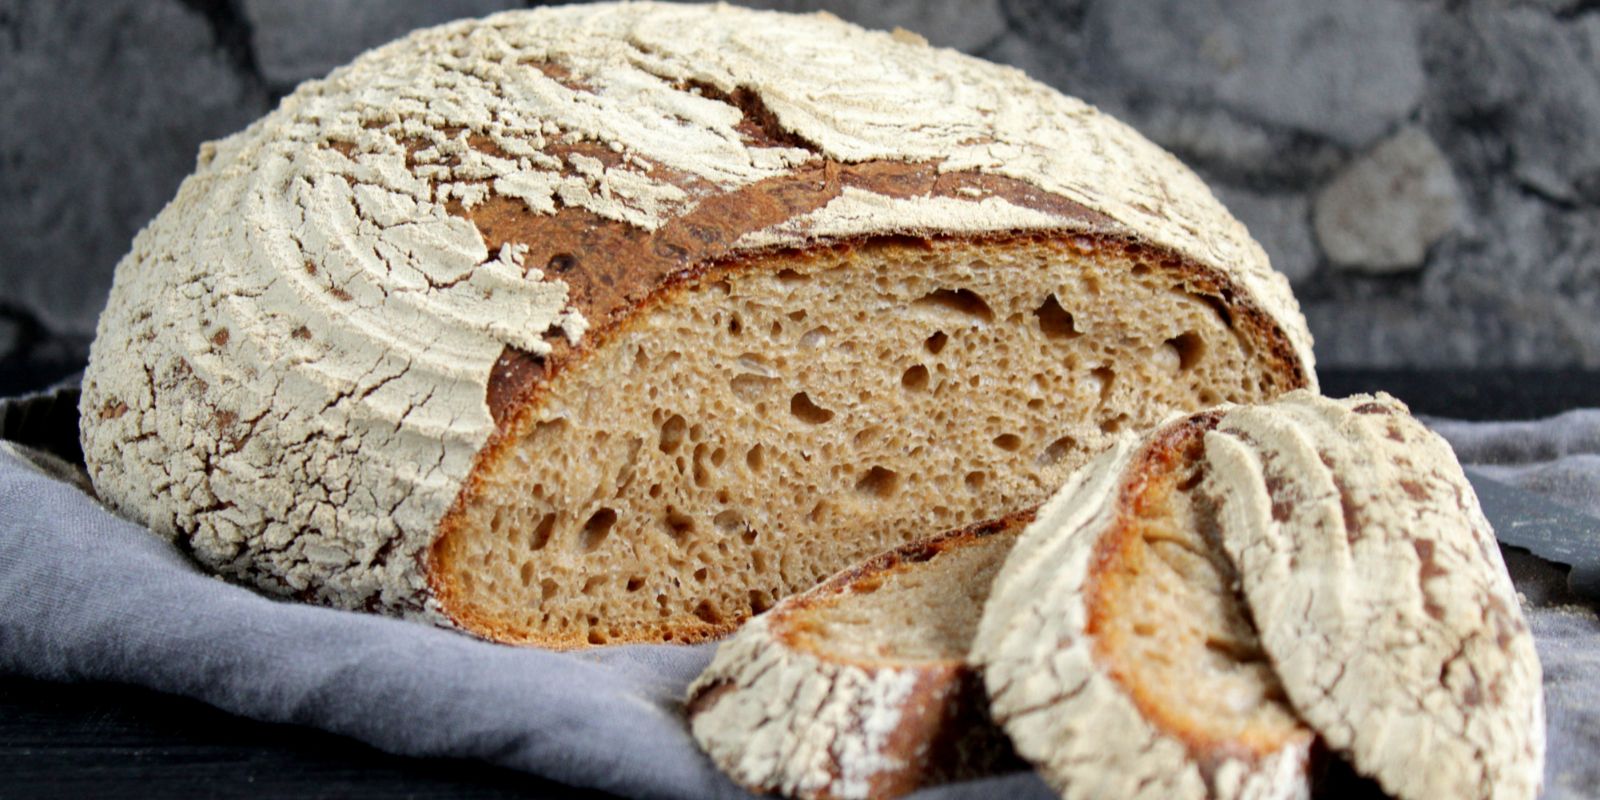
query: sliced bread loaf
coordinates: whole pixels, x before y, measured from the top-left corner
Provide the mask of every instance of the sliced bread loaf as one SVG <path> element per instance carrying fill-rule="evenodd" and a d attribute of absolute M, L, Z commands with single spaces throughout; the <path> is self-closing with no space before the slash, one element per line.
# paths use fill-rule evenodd
<path fill-rule="evenodd" d="M 1066 797 L 1299 797 L 1308 794 L 1307 754 L 1314 730 L 1328 747 L 1396 798 L 1532 798 L 1539 784 L 1544 747 L 1538 660 L 1493 536 L 1450 449 L 1387 396 L 1332 400 L 1296 391 L 1269 405 L 1219 409 L 1171 422 L 1140 439 L 1125 441 L 1081 471 L 1039 513 L 998 576 L 972 648 L 983 668 L 994 714 L 1026 758 Z"/>
<path fill-rule="evenodd" d="M 712 664 L 689 690 L 688 714 L 694 738 L 721 769 L 749 789 L 800 798 L 890 798 L 933 783 L 984 774 L 1015 760 L 1003 734 L 988 719 L 981 682 L 966 660 L 967 650 L 993 576 L 1029 515 L 1021 515 L 902 547 L 858 565 L 754 618 L 720 648 Z"/>
<path fill-rule="evenodd" d="M 1118 432 L 1222 401 L 1253 402 L 1314 382 L 1309 335 L 1284 278 L 1190 171 L 1125 126 L 1012 70 L 932 47 L 907 34 L 870 33 L 825 15 L 791 16 L 720 6 L 637 3 L 542 8 L 423 30 L 301 87 L 249 130 L 203 147 L 196 170 L 123 260 L 92 351 L 81 402 L 83 448 L 97 491 L 112 507 L 179 541 L 206 566 L 277 593 L 344 607 L 411 615 L 504 641 L 557 645 L 707 639 L 853 562 L 905 541 L 1031 508 Z"/>

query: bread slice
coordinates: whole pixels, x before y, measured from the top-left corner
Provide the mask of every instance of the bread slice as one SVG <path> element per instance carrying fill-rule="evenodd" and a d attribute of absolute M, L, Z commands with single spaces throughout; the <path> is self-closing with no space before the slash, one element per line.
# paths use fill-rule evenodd
<path fill-rule="evenodd" d="M 984 671 L 994 715 L 1026 757 L 1067 797 L 1300 797 L 1308 794 L 1307 751 L 1314 730 L 1326 747 L 1396 798 L 1532 798 L 1540 785 L 1544 740 L 1540 671 L 1533 644 L 1490 529 L 1448 445 L 1413 420 L 1403 405 L 1386 395 L 1332 399 L 1295 391 L 1268 405 L 1224 408 L 1178 419 L 1139 439 L 1130 438 L 1079 472 L 1039 513 L 997 577 L 971 652 Z"/>
<path fill-rule="evenodd" d="M 799 798 L 889 798 L 944 781 L 987 774 L 1016 760 L 1004 735 L 989 721 L 981 682 L 965 659 L 992 578 L 1030 514 L 1024 514 L 904 546 L 866 561 L 756 617 L 720 647 L 714 661 L 690 688 L 687 710 L 694 738 L 721 769 L 750 790 Z"/>
<path fill-rule="evenodd" d="M 1204 434 L 1219 418 L 1212 412 L 1178 420 L 1141 439 L 1128 438 L 1078 472 L 1042 509 L 1003 568 L 973 644 L 973 659 L 983 668 L 993 712 L 1024 757 L 1066 798 L 1293 798 L 1310 796 L 1309 755 L 1315 736 L 1296 718 L 1260 645 L 1246 610 L 1235 594 L 1238 576 L 1214 539 L 1216 523 L 1210 503 L 1194 491 L 1202 478 Z"/>
<path fill-rule="evenodd" d="M 1253 402 L 1314 382 L 1309 335 L 1285 280 L 1191 172 L 1126 127 L 1011 70 L 820 15 L 792 16 L 717 6 L 635 3 L 542 8 L 423 30 L 300 88 L 249 130 L 203 148 L 196 171 L 123 260 L 91 354 L 81 404 L 84 451 L 97 491 L 114 508 L 177 540 L 211 569 L 286 596 L 431 620 L 499 640 L 553 646 L 707 639 L 849 564 L 902 542 L 1031 508 L 1115 434 L 1222 401 Z"/>
<path fill-rule="evenodd" d="M 1356 769 L 1396 798 L 1534 798 L 1542 785 L 1545 738 L 1541 670 L 1531 635 L 1489 524 L 1448 444 L 1412 418 L 1403 404 L 1386 395 L 1330 399 L 1298 391 L 1268 406 L 1231 410 L 1205 439 L 1208 473 L 1199 490 L 1217 499 L 1219 540 L 1240 570 L 1242 593 L 1260 630 L 1261 642 L 1298 714 Z"/>

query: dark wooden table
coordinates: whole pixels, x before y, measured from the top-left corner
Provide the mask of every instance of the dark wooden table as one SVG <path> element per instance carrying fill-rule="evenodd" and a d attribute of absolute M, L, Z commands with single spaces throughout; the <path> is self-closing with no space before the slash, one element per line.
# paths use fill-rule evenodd
<path fill-rule="evenodd" d="M 396 798 L 603 797 L 483 764 L 396 757 L 336 736 L 304 728 L 239 719 L 194 701 L 132 687 L 98 684 L 51 684 L 0 674 L 0 798 L 130 796 L 146 798 L 292 795 L 305 798 Z M 1545 416 L 1572 408 L 1600 406 L 1600 371 L 1416 371 L 1323 369 L 1323 391 L 1333 397 L 1384 388 L 1408 403 L 1416 413 L 1471 419 L 1521 419 Z M 15 394 L 52 381 L 60 375 L 0 371 L 0 394 Z"/>

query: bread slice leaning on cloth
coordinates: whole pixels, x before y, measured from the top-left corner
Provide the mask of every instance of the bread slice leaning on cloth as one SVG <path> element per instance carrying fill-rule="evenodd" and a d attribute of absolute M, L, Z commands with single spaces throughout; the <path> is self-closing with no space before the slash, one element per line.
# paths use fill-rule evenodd
<path fill-rule="evenodd" d="M 1254 402 L 1315 383 L 1308 332 L 1286 282 L 1191 171 L 1125 126 L 1010 69 L 928 46 L 910 34 L 870 33 L 826 15 L 794 16 L 724 7 L 639 3 L 540 8 L 422 30 L 301 87 L 250 129 L 202 148 L 196 171 L 123 259 L 92 350 L 81 403 L 83 448 L 98 493 L 114 508 L 175 539 L 209 568 L 284 596 L 429 620 L 502 641 L 552 646 L 707 639 L 853 562 L 906 541 L 1030 509 L 1115 434 L 1218 402 Z"/>
<path fill-rule="evenodd" d="M 989 719 L 981 680 L 965 658 L 992 579 L 1030 514 L 1025 513 L 907 545 L 863 562 L 753 619 L 719 647 L 715 660 L 690 688 L 687 712 L 693 736 L 719 768 L 752 791 L 810 799 L 895 798 L 927 785 L 988 774 L 1017 762 L 1004 735 Z"/>
<path fill-rule="evenodd" d="M 1448 444 L 1412 417 L 1404 404 L 1385 394 L 1334 400 L 1298 391 L 1271 405 L 1230 410 L 1206 439 L 1207 476 L 1199 491 L 1217 499 L 1218 538 L 1239 570 L 1242 594 L 1291 704 L 1334 750 L 1395 798 L 1534 798 L 1542 788 L 1545 732 L 1541 669 L 1531 634 L 1489 523 Z"/>
<path fill-rule="evenodd" d="M 1539 662 L 1493 536 L 1448 445 L 1422 427 L 1400 403 L 1384 395 L 1334 400 L 1296 391 L 1271 404 L 1217 409 L 1170 422 L 1139 439 L 1127 439 L 1080 471 L 1040 511 L 999 573 L 972 646 L 972 659 L 983 668 L 993 713 L 1024 756 L 1067 798 L 1111 797 L 1188 798 L 1306 797 L 1312 788 L 1307 756 L 1314 736 L 1394 797 L 1530 798 L 1536 795 L 1544 757 Z"/>

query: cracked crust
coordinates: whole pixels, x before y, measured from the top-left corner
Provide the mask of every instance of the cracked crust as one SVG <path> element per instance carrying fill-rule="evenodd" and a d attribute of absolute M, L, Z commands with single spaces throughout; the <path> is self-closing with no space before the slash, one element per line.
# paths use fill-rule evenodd
<path fill-rule="evenodd" d="M 1308 762 L 1314 736 L 1294 718 L 1257 646 L 1246 615 L 1230 587 L 1235 578 L 1218 549 L 1207 545 L 1204 504 L 1187 497 L 1197 479 L 1198 446 L 1218 415 L 1212 412 L 1168 423 L 1141 438 L 1128 437 L 1074 474 L 1025 531 L 997 578 L 971 649 L 983 672 L 993 714 L 1025 759 L 1065 798 L 1301 798 L 1309 796 Z"/>
<path fill-rule="evenodd" d="M 1221 540 L 1243 576 L 1242 586 L 1266 648 L 1295 708 L 1335 750 L 1397 798 L 1532 798 L 1541 787 L 1544 737 L 1541 673 L 1534 644 L 1489 525 L 1449 446 L 1410 416 L 1404 404 L 1384 394 L 1333 400 L 1297 391 L 1268 406 L 1231 409 L 1205 443 L 1219 505 Z"/>
<path fill-rule="evenodd" d="M 1285 280 L 1190 171 L 1124 126 L 1009 69 L 819 16 L 794 17 L 732 8 L 640 3 L 518 11 L 417 32 L 299 89 L 246 131 L 202 147 L 195 172 L 122 260 L 92 351 L 80 407 L 85 456 L 97 490 L 115 509 L 178 541 L 207 566 L 283 596 L 463 625 L 437 598 L 429 551 L 482 484 L 476 480 L 534 420 L 541 388 L 560 370 L 577 370 L 609 334 L 710 269 L 742 269 L 777 249 L 844 246 L 882 235 L 929 239 L 1090 236 L 1100 246 L 1153 253 L 1207 293 L 1285 385 L 1315 386 L 1309 336 Z M 498 630 L 490 620 L 464 623 L 485 636 Z"/>
<path fill-rule="evenodd" d="M 1026 513 L 897 548 L 839 574 L 815 588 L 790 598 L 750 622 L 720 647 L 715 660 L 690 688 L 686 712 L 694 738 L 721 769 L 750 790 L 806 799 L 896 797 L 935 783 L 989 774 L 1014 760 L 1003 734 L 989 720 L 980 679 L 966 662 L 965 650 L 990 578 L 1030 515 Z M 911 619 L 893 619 L 873 604 L 885 602 L 902 609 Z"/>

